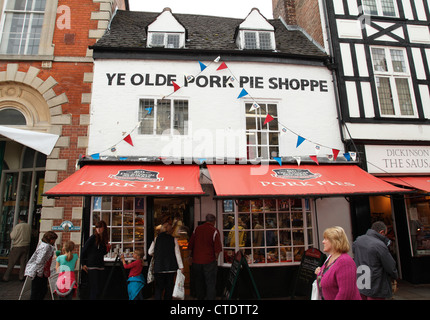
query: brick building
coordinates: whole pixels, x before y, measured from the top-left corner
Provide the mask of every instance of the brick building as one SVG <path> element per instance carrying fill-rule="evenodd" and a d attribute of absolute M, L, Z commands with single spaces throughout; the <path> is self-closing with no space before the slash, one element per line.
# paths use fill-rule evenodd
<path fill-rule="evenodd" d="M 117 8 L 128 10 L 128 0 L 89 0 L 85 1 L 43 0 L 26 1 L 12 0 L 0 0 L 0 44 L 0 194 L 0 257 L 5 261 L 10 247 L 9 233 L 17 221 L 20 214 L 26 215 L 33 228 L 32 249 L 36 246 L 39 236 L 50 230 L 56 231 L 59 236 L 58 244 L 69 239 L 80 245 L 80 234 L 79 229 L 82 212 L 82 198 L 49 199 L 41 196 L 43 192 L 64 179 L 76 170 L 76 162 L 80 156 L 86 153 L 93 71 L 92 51 L 88 47 L 95 43 L 105 32 L 112 16 Z"/>

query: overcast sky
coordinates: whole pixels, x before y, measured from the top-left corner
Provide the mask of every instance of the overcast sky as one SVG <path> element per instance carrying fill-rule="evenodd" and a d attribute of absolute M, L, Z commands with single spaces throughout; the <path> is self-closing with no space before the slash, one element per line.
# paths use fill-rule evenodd
<path fill-rule="evenodd" d="M 214 1 L 192 0 L 129 0 L 130 8 L 131 11 L 137 11 L 160 12 L 166 7 L 170 7 L 173 13 L 182 13 L 208 15 L 226 17 L 241 18 L 245 18 L 254 7 L 258 8 L 263 16 L 267 19 L 273 19 L 272 8 L 272 0 L 220 0 Z"/>

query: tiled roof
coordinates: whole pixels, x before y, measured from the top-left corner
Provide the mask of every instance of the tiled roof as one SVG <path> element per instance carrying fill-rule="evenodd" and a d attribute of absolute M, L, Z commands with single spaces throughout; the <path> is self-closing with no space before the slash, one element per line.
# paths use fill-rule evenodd
<path fill-rule="evenodd" d="M 186 28 L 187 33 L 185 49 L 162 49 L 166 52 L 174 50 L 196 50 L 221 52 L 242 52 L 246 51 L 250 54 L 250 50 L 239 50 L 236 44 L 235 39 L 238 26 L 243 22 L 243 19 L 229 18 L 212 16 L 189 14 L 173 14 L 176 19 Z M 129 11 L 118 10 L 110 25 L 110 29 L 92 48 L 99 52 L 113 49 L 114 50 L 128 51 L 155 50 L 150 48 L 146 48 L 147 34 L 147 28 L 157 17 L 160 13 Z M 281 20 L 277 19 L 272 19 L 267 21 L 275 27 L 276 50 L 276 54 L 284 56 L 297 56 L 321 58 L 328 56 L 322 51 L 299 30 L 288 30 Z M 252 50 L 255 54 L 262 55 L 262 50 Z M 273 51 L 264 51 L 268 54 L 273 55 Z"/>

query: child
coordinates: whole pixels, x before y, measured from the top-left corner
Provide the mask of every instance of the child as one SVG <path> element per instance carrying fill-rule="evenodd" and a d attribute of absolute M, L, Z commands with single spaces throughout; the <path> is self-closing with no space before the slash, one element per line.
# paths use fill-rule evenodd
<path fill-rule="evenodd" d="M 72 300 L 73 296 L 76 291 L 77 286 L 74 273 L 76 266 L 78 258 L 77 254 L 72 252 L 75 245 L 73 241 L 67 241 L 63 247 L 63 255 L 58 256 L 56 260 L 56 270 L 59 274 L 58 279 L 56 285 L 56 292 L 60 299 L 61 300 Z"/>
<path fill-rule="evenodd" d="M 133 259 L 136 260 L 128 264 L 125 260 L 124 255 L 121 255 L 121 259 L 123 263 L 125 269 L 130 269 L 129 273 L 128 284 L 128 290 L 129 300 L 143 300 L 143 296 L 141 290 L 145 284 L 145 280 L 142 274 L 143 264 L 142 265 L 143 259 L 144 254 L 142 249 L 136 249 L 133 254 Z"/>

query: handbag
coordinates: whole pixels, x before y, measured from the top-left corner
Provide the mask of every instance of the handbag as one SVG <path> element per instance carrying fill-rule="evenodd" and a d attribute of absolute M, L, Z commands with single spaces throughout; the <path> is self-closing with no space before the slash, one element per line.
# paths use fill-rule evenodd
<path fill-rule="evenodd" d="M 175 298 L 183 300 L 185 295 L 184 292 L 184 288 L 185 276 L 178 268 L 177 272 L 175 284 L 172 297 Z"/>

